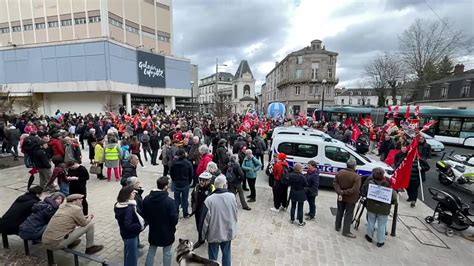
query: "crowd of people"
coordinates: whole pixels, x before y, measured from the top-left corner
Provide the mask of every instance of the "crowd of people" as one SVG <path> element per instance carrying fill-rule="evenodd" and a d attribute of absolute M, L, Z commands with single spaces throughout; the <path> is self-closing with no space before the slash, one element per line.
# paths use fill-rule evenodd
<path fill-rule="evenodd" d="M 24 156 L 25 166 L 29 169 L 28 192 L 18 198 L 0 220 L 0 231 L 9 234 L 17 234 L 24 239 L 40 242 L 49 249 L 72 248 L 79 245 L 81 235 L 86 235 L 86 254 L 94 254 L 104 247 L 94 243 L 94 215 L 89 213 L 87 198 L 87 183 L 93 174 L 99 182 L 112 182 L 112 176 L 122 185 L 114 209 L 124 246 L 124 265 L 137 265 L 140 248 L 144 247 L 138 238 L 145 227 L 149 228 L 148 240 L 149 244 L 146 265 L 153 265 L 157 247 L 163 247 L 163 265 L 171 265 L 172 246 L 180 213 L 184 219 L 195 216 L 197 236 L 194 249 L 208 241 L 209 260 L 216 260 L 221 248 L 223 265 L 231 265 L 231 242 L 237 235 L 237 197 L 243 210 L 251 211 L 249 204 L 257 200 L 256 181 L 259 171 L 265 169 L 264 155 L 269 147 L 273 128 L 280 125 L 293 125 L 292 120 L 273 120 L 251 115 L 234 114 L 224 121 L 209 116 L 194 116 L 174 111 L 169 114 L 146 108 L 135 108 L 132 113 L 82 114 L 57 112 L 55 116 L 39 116 L 29 113 L 4 119 L 1 125 L 2 152 L 11 152 L 16 160 L 19 148 Z M 275 165 L 268 172 L 273 193 L 273 212 L 285 212 L 291 202 L 290 221 L 301 227 L 305 225 L 304 214 L 307 221 L 315 221 L 319 179 L 318 162 L 309 160 L 305 174 L 303 165 L 297 163 L 290 170 L 285 153 L 274 154 Z M 383 169 L 374 169 L 373 177 L 363 184 L 355 171 L 355 161 L 349 160 L 346 168 L 336 175 L 334 187 L 338 197 L 335 229 L 350 237 L 355 237 L 349 230 L 355 204 L 370 182 L 386 186 Z M 401 152 L 396 157 L 395 167 L 404 159 L 405 135 L 378 134 L 367 136 L 367 152 L 374 152 L 376 145 L 381 159 L 386 160 L 387 152 L 399 145 Z M 385 239 L 380 234 L 390 209 L 390 204 L 382 206 L 377 202 L 368 201 L 368 228 L 366 239 L 372 241 L 376 221 L 378 234 L 377 245 L 382 246 Z M 137 172 L 137 167 L 152 167 L 160 164 L 164 167 L 162 175 L 156 182 L 156 187 L 145 197 Z M 353 139 L 351 127 L 345 124 L 327 123 L 315 123 L 311 125 L 347 143 Z M 418 189 L 414 182 L 410 199 L 415 202 Z M 88 159 L 91 165 L 90 170 L 81 164 Z M 39 186 L 32 186 L 37 174 L 39 178 Z M 51 193 L 41 201 L 39 196 L 44 192 Z M 88 158 L 81 157 L 87 144 Z M 310 211 L 303 214 L 306 200 Z M 368 134 L 364 131 L 359 139 Z M 144 165 L 149 159 L 151 166 Z M 370 128 L 370 134 L 377 132 Z M 385 139 L 378 145 L 380 138 Z"/>

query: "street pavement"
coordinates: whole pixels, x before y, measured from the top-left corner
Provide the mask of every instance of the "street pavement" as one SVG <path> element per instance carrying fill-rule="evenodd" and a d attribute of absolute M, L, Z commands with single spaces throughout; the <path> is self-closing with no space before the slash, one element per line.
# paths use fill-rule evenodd
<path fill-rule="evenodd" d="M 233 265 L 441 265 L 471 265 L 474 260 L 473 244 L 458 234 L 452 237 L 444 235 L 442 228 L 427 225 L 423 219 L 432 213 L 431 209 L 420 201 L 415 208 L 410 208 L 403 193 L 400 198 L 399 215 L 396 237 L 388 236 L 384 247 L 378 249 L 374 243 L 369 243 L 364 239 L 365 229 L 365 218 L 363 217 L 358 231 L 353 230 L 357 239 L 349 239 L 334 230 L 334 217 L 331 211 L 336 205 L 336 194 L 332 190 L 322 189 L 317 199 L 317 212 L 316 221 L 308 222 L 305 227 L 300 228 L 289 223 L 289 211 L 277 213 L 271 212 L 272 202 L 272 194 L 267 182 L 267 178 L 262 170 L 257 177 L 257 201 L 249 204 L 252 210 L 248 211 L 239 210 L 239 232 L 237 237 L 232 243 L 232 257 Z M 113 207 L 121 184 L 117 182 L 100 181 L 92 175 L 87 185 L 90 213 L 95 214 L 95 242 L 106 246 L 97 256 L 121 264 L 123 260 L 123 243 L 120 237 L 117 223 L 114 217 Z M 0 192 L 1 198 L 0 213 L 4 213 L 14 199 L 25 191 L 28 177 L 27 170 L 22 166 L 0 170 Z M 10 236 L 10 250 L 0 249 L 0 264 L 33 265 L 46 265 L 46 252 L 38 245 L 32 247 L 30 259 L 21 255 L 23 251 L 22 241 L 17 236 Z M 144 196 L 155 187 L 155 182 L 162 172 L 162 166 L 152 166 L 146 161 L 145 166 L 137 171 L 145 190 Z M 176 237 L 196 241 L 197 234 L 193 217 L 192 219 L 181 219 L 177 227 Z M 56 250 L 55 258 L 58 265 L 73 265 L 72 255 Z M 148 245 L 147 240 L 148 228 L 139 236 L 145 247 L 141 252 L 140 265 L 144 265 Z M 207 257 L 207 244 L 196 250 L 199 255 Z M 155 258 L 156 265 L 161 265 L 162 253 L 159 249 Z M 85 237 L 82 242 L 76 249 L 81 251 L 85 250 Z M 81 259 L 81 265 L 97 265 Z M 390 217 L 387 231 L 391 231 L 392 217 Z M 305 213 L 309 206 L 305 203 Z M 173 266 L 177 264 L 173 256 Z"/>

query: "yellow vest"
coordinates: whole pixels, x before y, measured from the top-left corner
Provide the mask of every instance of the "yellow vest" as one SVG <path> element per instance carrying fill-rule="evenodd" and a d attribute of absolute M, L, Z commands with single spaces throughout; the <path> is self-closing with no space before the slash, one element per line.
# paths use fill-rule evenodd
<path fill-rule="evenodd" d="M 105 148 L 105 160 L 110 161 L 115 161 L 120 159 L 120 150 L 118 146 L 118 145 L 112 148 Z"/>

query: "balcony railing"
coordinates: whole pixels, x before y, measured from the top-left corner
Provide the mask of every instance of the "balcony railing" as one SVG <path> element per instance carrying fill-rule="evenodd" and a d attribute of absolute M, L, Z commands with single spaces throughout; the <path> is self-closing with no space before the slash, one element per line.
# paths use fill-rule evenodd
<path fill-rule="evenodd" d="M 301 77 L 299 78 L 293 77 L 289 78 L 283 79 L 277 82 L 277 88 L 284 86 L 288 84 L 300 84 L 305 83 L 314 84 L 321 83 L 325 79 L 327 83 L 336 84 L 340 81 L 339 80 L 338 78 L 328 78 L 330 77 L 314 79 L 310 77 Z"/>

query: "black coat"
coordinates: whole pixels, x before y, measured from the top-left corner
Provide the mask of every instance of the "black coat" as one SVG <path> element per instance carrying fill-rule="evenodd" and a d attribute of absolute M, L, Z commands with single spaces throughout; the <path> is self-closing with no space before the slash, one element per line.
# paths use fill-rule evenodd
<path fill-rule="evenodd" d="M 176 208 L 174 200 L 168 196 L 168 192 L 164 191 L 154 191 L 144 198 L 143 205 L 142 216 L 146 221 L 149 226 L 149 235 L 148 240 L 151 245 L 162 247 L 171 245 L 175 240 L 176 224 L 177 226 L 179 214 Z"/>
<path fill-rule="evenodd" d="M 170 169 L 170 176 L 175 185 L 179 187 L 182 187 L 190 184 L 192 180 L 194 175 L 193 171 L 193 167 L 189 160 L 182 158 L 184 159 L 178 159 L 174 161 Z"/>
<path fill-rule="evenodd" d="M 152 134 L 150 137 L 150 146 L 152 150 L 157 150 L 160 148 L 159 141 L 160 143 L 160 138 L 157 134 L 156 136 Z"/>
<path fill-rule="evenodd" d="M 31 209 L 32 213 L 28 217 L 19 227 L 19 235 L 22 239 L 29 240 L 36 240 L 41 239 L 44 228 L 49 222 L 57 210 L 59 206 L 52 197 L 47 197 L 42 201 L 35 203 Z"/>
<path fill-rule="evenodd" d="M 291 200 L 300 201 L 304 201 L 308 198 L 306 198 L 306 194 L 304 188 L 309 186 L 308 185 L 306 179 L 303 174 L 292 172 L 289 176 L 289 186 L 291 186 L 290 193 L 290 198 Z"/>
<path fill-rule="evenodd" d="M 140 233 L 142 229 L 142 226 L 137 215 L 134 209 L 136 206 L 129 204 L 128 203 L 125 207 L 125 203 L 116 203 L 114 207 L 115 217 L 119 225 L 120 230 L 120 234 L 123 239 L 129 239 L 137 237 Z"/>
<path fill-rule="evenodd" d="M 229 162 L 230 165 L 231 163 L 232 168 L 235 178 L 232 182 L 228 182 L 235 185 L 237 185 L 241 184 L 245 177 L 245 174 L 242 169 L 240 165 L 236 162 Z"/>
<path fill-rule="evenodd" d="M 72 194 L 80 194 L 85 195 L 87 194 L 87 190 L 86 185 L 88 179 L 89 181 L 89 175 L 88 171 L 84 166 L 80 165 L 77 169 L 71 169 L 73 168 L 68 169 L 68 176 L 76 176 L 80 179 L 76 180 L 70 180 L 70 184 L 69 193 Z"/>
<path fill-rule="evenodd" d="M 48 154 L 46 150 L 42 148 L 38 148 L 34 153 L 33 151 L 32 160 L 36 168 L 43 169 L 47 169 L 51 168 L 51 165 L 49 161 L 49 157 Z"/>
<path fill-rule="evenodd" d="M 419 144 L 419 149 L 421 158 L 424 160 L 431 158 L 431 147 L 428 143 L 424 142 Z"/>
<path fill-rule="evenodd" d="M 222 171 L 225 171 L 227 164 L 229 161 L 229 157 L 227 154 L 228 151 L 227 150 L 224 146 L 219 146 L 216 151 L 216 154 L 215 159 L 219 169 Z"/>
<path fill-rule="evenodd" d="M 306 180 L 308 184 L 307 195 L 312 196 L 317 196 L 318 194 L 319 184 L 320 176 L 319 178 L 319 173 L 316 169 L 316 171 L 310 174 L 311 173 L 307 173 L 306 178 Z"/>
<path fill-rule="evenodd" d="M 0 232 L 10 234 L 18 234 L 20 224 L 24 222 L 32 212 L 32 208 L 34 204 L 41 200 L 34 194 L 28 192 L 21 196 L 16 199 L 10 207 L 0 219 Z"/>
<path fill-rule="evenodd" d="M 429 164 L 424 160 L 420 159 L 419 162 L 421 170 L 421 172 L 418 168 L 418 160 L 415 160 L 413 163 L 412 167 L 410 180 L 413 181 L 419 181 L 420 177 L 420 171 L 421 173 L 421 178 L 423 182 L 426 180 L 425 174 L 430 168 Z"/>
<path fill-rule="evenodd" d="M 126 183 L 126 179 L 133 176 L 137 177 L 137 175 L 136 166 L 135 166 L 128 161 L 124 162 L 122 170 L 122 180 L 121 182 L 123 186 Z"/>
<path fill-rule="evenodd" d="M 393 140 L 390 139 L 389 141 L 384 140 L 381 144 L 379 148 L 379 154 L 383 154 L 388 155 L 389 151 L 395 148 L 395 144 L 394 144 Z"/>

